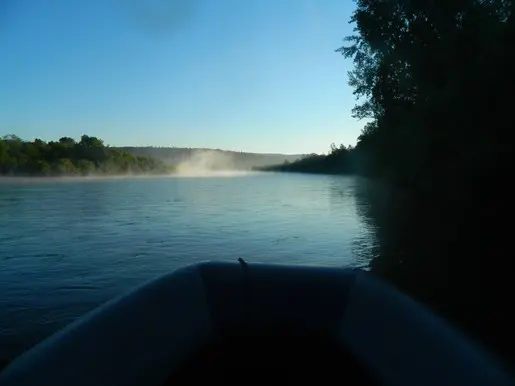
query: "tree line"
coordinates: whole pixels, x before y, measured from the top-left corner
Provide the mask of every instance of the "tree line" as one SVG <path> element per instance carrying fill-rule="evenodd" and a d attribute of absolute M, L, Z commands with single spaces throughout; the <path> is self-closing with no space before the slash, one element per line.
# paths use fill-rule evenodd
<path fill-rule="evenodd" d="M 354 149 L 350 146 L 347 147 L 343 144 L 338 147 L 333 143 L 330 147 L 330 152 L 326 155 L 315 154 L 315 153 L 304 156 L 293 162 L 291 162 L 287 159 L 281 164 L 259 167 L 254 168 L 257 170 L 265 171 L 288 172 L 308 173 L 319 174 L 346 174 L 354 172 L 354 167 L 352 157 Z"/>
<path fill-rule="evenodd" d="M 56 141 L 45 142 L 39 139 L 32 141 L 25 141 L 15 135 L 0 136 L 0 175 L 51 176 L 103 174 L 119 174 L 162 173 L 168 171 L 162 162 L 150 157 L 138 156 L 104 145 L 102 140 L 94 136 L 82 135 L 78 142 L 69 137 L 63 137 Z"/>

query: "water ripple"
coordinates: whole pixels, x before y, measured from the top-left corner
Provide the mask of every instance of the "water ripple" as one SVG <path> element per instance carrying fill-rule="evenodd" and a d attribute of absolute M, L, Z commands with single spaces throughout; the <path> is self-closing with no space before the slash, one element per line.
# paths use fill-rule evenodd
<path fill-rule="evenodd" d="M 211 259 L 234 260 L 241 256 L 250 262 L 275 262 L 297 264 L 317 264 L 339 266 L 365 266 L 375 252 L 373 230 L 362 221 L 354 193 L 354 180 L 348 177 L 259 174 L 240 176 L 236 178 L 163 178 L 100 180 L 62 182 L 42 181 L 18 183 L 14 180 L 1 185 L 0 197 L 0 359 L 11 356 L 97 305 L 149 279 L 190 263 Z"/>

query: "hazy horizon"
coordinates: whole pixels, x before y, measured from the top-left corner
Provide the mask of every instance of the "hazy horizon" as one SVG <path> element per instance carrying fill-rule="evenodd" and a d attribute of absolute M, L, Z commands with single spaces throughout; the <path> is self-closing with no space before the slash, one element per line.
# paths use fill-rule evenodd
<path fill-rule="evenodd" d="M 207 151 L 219 151 L 226 152 L 243 153 L 265 155 L 304 155 L 309 153 L 282 153 L 260 152 L 254 152 L 236 149 L 216 148 L 199 147 L 185 146 L 184 147 L 180 146 L 171 146 L 139 145 L 129 145 L 125 146 L 112 146 L 119 148 L 153 148 L 176 149 L 183 149 Z"/>
<path fill-rule="evenodd" d="M 277 3 L 271 0 L 241 2 L 234 0 L 226 0 L 215 3 L 206 0 L 186 1 L 175 0 L 143 1 L 93 0 L 81 3 L 54 0 L 49 3 L 5 1 L 0 5 L 0 43 L 4 54 L 0 66 L 0 130 L 27 139 L 55 140 L 63 136 L 77 138 L 84 133 L 102 138 L 111 146 L 149 146 L 203 148 L 271 154 L 289 154 L 326 153 L 331 142 L 354 145 L 364 123 L 351 119 L 350 112 L 355 100 L 347 81 L 347 72 L 353 65 L 334 51 L 353 30 L 348 22 L 354 7 L 353 2 L 296 0 L 287 0 Z"/>

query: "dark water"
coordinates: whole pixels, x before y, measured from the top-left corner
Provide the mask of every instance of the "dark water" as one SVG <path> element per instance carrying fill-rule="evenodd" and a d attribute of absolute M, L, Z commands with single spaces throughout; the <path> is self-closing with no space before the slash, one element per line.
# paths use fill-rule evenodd
<path fill-rule="evenodd" d="M 250 262 L 268 262 L 346 266 L 367 266 L 376 248 L 375 231 L 362 213 L 367 213 L 366 203 L 356 195 L 356 181 L 353 177 L 259 174 L 204 178 L 133 178 L 104 180 L 0 181 L 0 359 L 10 358 L 99 304 L 143 282 L 181 266 L 209 259 L 235 260 L 241 256 Z"/>

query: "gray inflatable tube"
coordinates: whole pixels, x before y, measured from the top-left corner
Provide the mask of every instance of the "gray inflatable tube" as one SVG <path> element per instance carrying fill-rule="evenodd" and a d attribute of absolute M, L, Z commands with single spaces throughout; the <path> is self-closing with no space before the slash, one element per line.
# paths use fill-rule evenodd
<path fill-rule="evenodd" d="M 41 385 L 63 386 L 74 385 L 140 385 L 197 384 L 209 382 L 215 384 L 285 384 L 414 385 L 510 385 L 511 381 L 488 356 L 414 301 L 364 272 L 350 269 L 218 262 L 211 262 L 185 267 L 151 282 L 103 305 L 31 349 L 11 363 L 0 375 L 0 386 Z"/>

